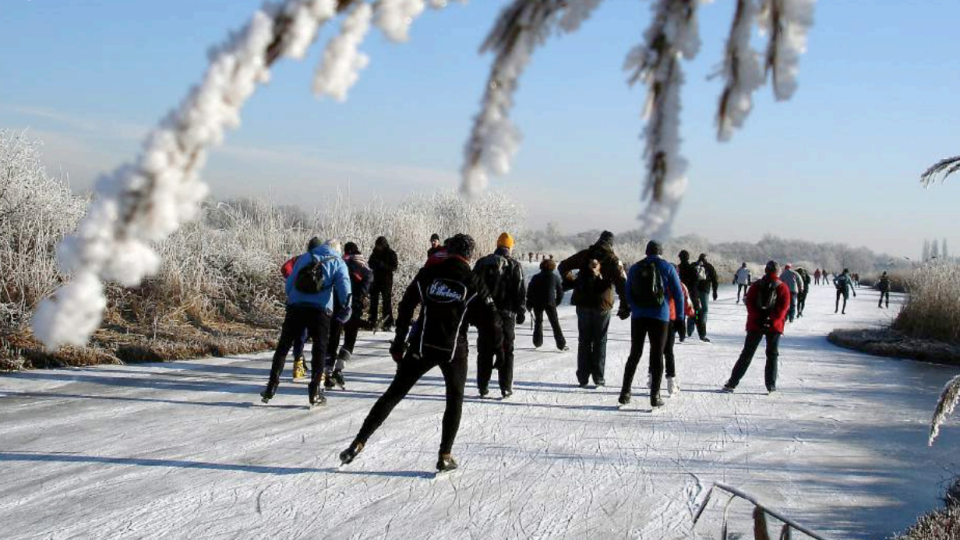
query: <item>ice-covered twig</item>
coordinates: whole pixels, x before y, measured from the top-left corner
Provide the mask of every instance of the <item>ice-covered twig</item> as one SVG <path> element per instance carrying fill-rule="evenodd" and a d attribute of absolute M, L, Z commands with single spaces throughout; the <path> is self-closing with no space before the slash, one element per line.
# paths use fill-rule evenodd
<path fill-rule="evenodd" d="M 470 137 L 465 147 L 465 162 L 463 166 L 461 190 L 470 195 L 486 189 L 489 173 L 503 175 L 509 171 L 511 161 L 519 146 L 520 136 L 509 117 L 519 78 L 529 62 L 533 50 L 543 43 L 557 24 L 565 31 L 575 31 L 599 4 L 601 0 L 516 0 L 503 10 L 497 22 L 481 48 L 481 52 L 493 51 L 495 58 L 483 96 L 481 110 L 475 117 Z"/>
<path fill-rule="evenodd" d="M 807 34 L 813 23 L 813 15 L 815 0 L 764 0 L 758 21 L 762 30 L 767 34 L 769 40 L 765 61 L 766 72 L 772 72 L 774 93 L 777 100 L 788 100 L 796 92 L 799 69 L 799 59 L 806 49 Z"/>
<path fill-rule="evenodd" d="M 931 423 L 931 428 L 928 442 L 928 446 L 932 446 L 939 434 L 941 425 L 954 410 L 960 400 L 960 375 L 954 377 L 946 383 L 938 401 Z"/>
<path fill-rule="evenodd" d="M 951 157 L 943 159 L 927 169 L 921 176 L 921 183 L 926 187 L 935 182 L 938 176 L 944 181 L 947 177 L 960 171 L 960 156 Z"/>
<path fill-rule="evenodd" d="M 196 175 L 204 162 L 206 150 L 222 141 L 224 129 L 238 127 L 240 109 L 259 84 L 268 80 L 270 65 L 282 56 L 300 57 L 315 38 L 319 25 L 358 0 L 288 0 L 281 4 L 272 4 L 255 13 L 247 25 L 210 53 L 210 65 L 201 83 L 149 135 L 137 160 L 118 169 L 98 182 L 95 199 L 75 234 L 64 240 L 57 253 L 62 269 L 73 274 L 73 280 L 39 306 L 33 318 L 34 333 L 47 347 L 54 348 L 67 344 L 82 345 L 99 324 L 105 304 L 102 280 L 114 280 L 126 285 L 137 284 L 157 270 L 159 259 L 149 244 L 164 238 L 196 215 L 207 188 Z"/>
<path fill-rule="evenodd" d="M 340 102 L 346 101 L 349 90 L 359 78 L 359 72 L 369 64 L 369 57 L 358 50 L 369 31 L 373 10 L 369 4 L 358 2 L 342 24 L 341 33 L 328 43 L 314 80 L 313 91 L 319 95 L 327 94 Z"/>
<path fill-rule="evenodd" d="M 645 144 L 644 155 L 646 162 L 647 180 L 640 199 L 649 201 L 647 208 L 639 217 L 641 228 L 649 237 L 661 238 L 668 235 L 673 216 L 686 189 L 686 161 L 679 155 L 680 141 L 679 129 L 680 119 L 680 92 L 684 79 L 679 61 L 681 56 L 689 59 L 696 55 L 700 45 L 697 28 L 696 12 L 700 0 L 659 0 L 653 5 L 654 17 L 644 36 L 644 43 L 631 51 L 623 69 L 632 72 L 629 83 L 643 82 L 647 87 L 647 100 L 644 112 L 647 123 L 643 132 Z"/>
<path fill-rule="evenodd" d="M 716 119 L 719 139 L 724 141 L 730 139 L 734 129 L 742 127 L 752 108 L 752 93 L 763 85 L 765 77 L 761 66 L 760 55 L 750 47 L 751 32 L 757 20 L 758 8 L 755 0 L 737 0 L 734 18 L 726 46 L 722 75 L 725 83 L 720 100 Z"/>

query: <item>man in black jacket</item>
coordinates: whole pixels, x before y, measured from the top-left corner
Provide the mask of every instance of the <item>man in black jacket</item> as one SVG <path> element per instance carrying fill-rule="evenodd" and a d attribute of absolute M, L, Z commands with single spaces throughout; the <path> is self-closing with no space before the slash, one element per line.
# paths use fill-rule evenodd
<path fill-rule="evenodd" d="M 483 334 L 479 335 L 477 345 L 477 385 L 481 397 L 486 397 L 489 392 L 488 387 L 493 368 L 497 367 L 499 388 L 504 399 L 512 395 L 515 331 L 515 324 L 523 324 L 525 317 L 525 308 L 526 286 L 521 264 L 510 256 L 515 240 L 505 231 L 499 236 L 495 253 L 479 259 L 474 268 L 474 273 L 482 279 L 495 304 L 500 316 L 503 338 L 503 344 L 501 350 L 494 350 L 486 346 L 489 338 Z M 494 357 L 498 360 L 494 366 Z"/>
<path fill-rule="evenodd" d="M 572 302 L 577 307 L 578 325 L 578 365 L 576 374 L 580 387 L 586 387 L 591 377 L 598 388 L 604 385 L 606 342 L 611 313 L 615 302 L 613 291 L 619 298 L 618 318 L 625 319 L 631 315 L 626 301 L 624 287 L 627 274 L 613 249 L 614 234 L 605 230 L 594 245 L 562 261 L 559 266 L 559 273 L 573 291 Z M 574 279 L 573 270 L 578 270 L 579 274 Z M 595 265 L 595 271 L 590 268 Z"/>
<path fill-rule="evenodd" d="M 681 250 L 679 254 L 680 262 L 678 269 L 681 281 L 687 286 L 696 315 L 687 319 L 687 336 L 691 336 L 695 327 L 701 341 L 710 342 L 706 327 L 711 289 L 713 300 L 717 300 L 718 278 L 715 268 L 707 260 L 707 254 L 701 254 L 696 263 L 690 263 L 690 253 L 686 250 Z"/>
<path fill-rule="evenodd" d="M 392 328 L 394 321 L 392 310 L 392 294 L 394 273 L 398 270 L 398 258 L 396 252 L 391 249 L 386 238 L 381 236 L 376 239 L 374 248 L 369 258 L 369 266 L 373 272 L 374 280 L 371 290 L 371 296 L 369 322 L 370 327 L 375 330 L 378 326 L 378 311 L 381 298 L 383 302 L 383 329 L 388 331 Z"/>
<path fill-rule="evenodd" d="M 373 278 L 372 273 L 358 247 L 354 242 L 347 242 L 344 246 L 344 252 L 343 259 L 347 266 L 351 285 L 351 318 L 344 324 L 335 321 L 331 323 L 329 344 L 327 350 L 327 359 L 325 367 L 325 388 L 329 389 L 338 386 L 342 389 L 345 384 L 342 372 L 345 362 L 349 360 L 353 352 L 359 330 L 362 323 L 363 312 L 369 305 L 370 290 Z M 344 336 L 343 347 L 340 349 L 340 340 L 341 330 Z"/>
<path fill-rule="evenodd" d="M 468 356 L 467 323 L 475 325 L 481 333 L 490 337 L 489 346 L 495 350 L 503 346 L 500 317 L 483 281 L 472 272 L 469 264 L 475 245 L 470 235 L 458 234 L 449 241 L 446 260 L 422 268 L 406 290 L 399 307 L 395 336 L 389 352 L 398 365 L 396 375 L 386 391 L 373 406 L 351 446 L 340 454 L 341 463 L 351 463 L 371 436 L 419 379 L 433 367 L 440 367 L 446 386 L 446 406 L 442 423 L 441 443 L 437 468 L 440 472 L 454 469 L 458 466 L 450 453 L 459 427 L 466 381 Z M 421 305 L 419 318 L 407 344 L 407 335 L 415 309 Z"/>
<path fill-rule="evenodd" d="M 556 307 L 562 303 L 564 294 L 560 278 L 556 271 L 556 263 L 551 259 L 544 259 L 540 265 L 540 272 L 531 278 L 527 293 L 526 307 L 534 313 L 533 345 L 538 348 L 543 345 L 543 315 L 546 314 L 552 328 L 557 348 L 562 351 L 567 350 L 566 341 L 559 323 Z"/>

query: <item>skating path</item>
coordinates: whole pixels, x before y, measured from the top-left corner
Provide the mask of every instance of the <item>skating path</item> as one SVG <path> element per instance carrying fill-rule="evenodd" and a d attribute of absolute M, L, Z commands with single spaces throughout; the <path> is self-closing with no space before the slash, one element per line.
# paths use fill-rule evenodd
<path fill-rule="evenodd" d="M 370 407 L 391 379 L 395 364 L 387 357 L 387 335 L 363 335 L 347 372 L 348 392 L 331 392 L 325 409 L 307 411 L 305 385 L 290 383 L 288 374 L 270 407 L 250 406 L 266 380 L 269 355 L 155 364 L 25 372 L 0 377 L 0 535 L 4 538 L 552 538 L 690 538 L 692 513 L 712 481 L 722 481 L 752 491 L 797 520 L 832 538 L 883 538 L 938 504 L 938 483 L 959 469 L 960 426 L 952 420 L 933 449 L 926 447 L 927 426 L 941 385 L 958 369 L 867 356 L 833 347 L 824 338 L 833 327 L 878 326 L 895 312 L 876 309 L 876 293 L 863 290 L 844 316 L 834 315 L 832 286 L 812 291 L 806 317 L 789 326 L 782 341 L 779 393 L 768 397 L 763 390 L 761 353 L 735 395 L 717 393 L 736 359 L 743 338 L 744 312 L 726 288 L 711 307 L 710 344 L 688 342 L 677 349 L 682 394 L 651 414 L 642 380 L 635 381 L 635 408 L 618 412 L 615 401 L 629 344 L 629 325 L 616 319 L 610 329 L 606 388 L 582 390 L 574 384 L 575 353 L 532 349 L 529 325 L 518 332 L 515 394 L 509 401 L 478 400 L 472 377 L 455 452 L 463 470 L 448 478 L 432 479 L 443 405 L 440 371 L 431 372 L 398 407 L 354 464 L 338 472 L 336 454 L 348 445 Z M 696 530 L 701 537 L 717 538 L 722 506 L 713 504 Z M 576 342 L 575 312 L 565 306 L 560 316 L 574 350 Z M 746 505 L 733 503 L 734 531 L 747 531 Z"/>

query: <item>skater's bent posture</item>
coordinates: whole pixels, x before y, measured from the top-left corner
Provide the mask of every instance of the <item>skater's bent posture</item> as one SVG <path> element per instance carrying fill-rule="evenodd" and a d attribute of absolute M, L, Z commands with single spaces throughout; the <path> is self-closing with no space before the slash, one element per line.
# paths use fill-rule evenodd
<path fill-rule="evenodd" d="M 395 337 L 390 349 L 391 356 L 398 364 L 394 380 L 372 408 L 352 444 L 340 454 L 341 463 L 350 463 L 363 448 L 369 438 L 420 378 L 432 368 L 439 366 L 446 384 L 446 406 L 443 418 L 441 440 L 437 469 L 441 472 L 455 469 L 458 465 L 450 454 L 459 426 L 467 374 L 468 343 L 467 338 L 467 324 L 474 324 L 482 336 L 487 336 L 493 349 L 499 349 L 502 345 L 500 317 L 482 280 L 473 273 L 469 263 L 474 251 L 474 240 L 468 235 L 458 234 L 449 241 L 446 260 L 421 269 L 407 289 L 399 306 Z M 421 306 L 419 317 L 407 345 L 407 336 L 415 308 Z"/>

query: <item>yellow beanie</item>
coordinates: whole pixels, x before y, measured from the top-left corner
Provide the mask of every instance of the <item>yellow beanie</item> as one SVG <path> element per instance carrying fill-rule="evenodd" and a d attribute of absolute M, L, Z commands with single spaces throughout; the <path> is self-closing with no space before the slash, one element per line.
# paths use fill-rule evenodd
<path fill-rule="evenodd" d="M 512 250 L 514 246 L 514 240 L 512 236 L 507 232 L 503 232 L 499 237 L 497 241 L 497 247 L 505 247 Z"/>

